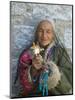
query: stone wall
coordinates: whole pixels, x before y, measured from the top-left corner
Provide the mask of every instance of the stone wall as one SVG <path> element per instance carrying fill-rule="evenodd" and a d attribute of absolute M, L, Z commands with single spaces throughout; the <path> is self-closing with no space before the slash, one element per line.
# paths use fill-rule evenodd
<path fill-rule="evenodd" d="M 34 35 L 37 25 L 41 20 L 46 19 L 51 20 L 54 24 L 55 31 L 56 33 L 59 37 L 62 42 L 65 46 L 70 56 L 71 59 L 72 57 L 72 6 L 70 5 L 58 5 L 44 4 L 32 3 L 16 2 L 11 2 L 10 9 L 10 14 L 11 12 L 10 17 L 11 25 L 10 29 L 11 28 L 10 34 L 11 33 L 11 63 L 11 74 L 12 82 L 11 80 L 12 85 L 11 85 L 13 88 L 11 95 L 13 96 L 17 96 L 17 95 L 19 91 L 18 85 L 15 86 L 13 85 L 14 79 L 16 75 L 15 72 L 16 74 L 17 65 L 19 56 L 22 51 L 26 48 L 31 45 L 31 44 L 34 39 Z"/>

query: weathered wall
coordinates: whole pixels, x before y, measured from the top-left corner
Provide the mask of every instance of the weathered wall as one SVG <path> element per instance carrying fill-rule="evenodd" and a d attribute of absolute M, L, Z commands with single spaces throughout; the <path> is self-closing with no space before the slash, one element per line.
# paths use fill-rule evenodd
<path fill-rule="evenodd" d="M 13 77 L 12 78 L 11 84 L 12 83 L 13 83 L 16 71 L 18 58 L 23 49 L 30 45 L 34 39 L 34 34 L 36 27 L 38 23 L 39 22 L 44 19 L 52 20 L 54 22 L 55 28 L 56 33 L 60 36 L 59 37 L 67 49 L 70 56 L 72 59 L 71 55 L 72 57 L 72 6 L 63 5 L 59 5 L 43 4 L 28 3 L 16 2 L 11 2 L 11 32 L 10 30 L 11 36 L 11 72 Z M 13 94 L 11 95 L 15 96 L 18 92 L 14 91 L 16 90 L 19 91 L 19 89 L 17 85 L 16 84 L 15 89 L 13 86 Z"/>

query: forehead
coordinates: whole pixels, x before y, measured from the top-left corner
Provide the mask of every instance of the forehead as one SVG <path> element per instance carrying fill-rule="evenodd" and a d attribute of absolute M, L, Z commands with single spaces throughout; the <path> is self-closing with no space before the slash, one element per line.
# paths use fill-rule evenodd
<path fill-rule="evenodd" d="M 38 29 L 42 28 L 40 29 L 52 29 L 53 28 L 51 23 L 45 21 L 40 23 L 39 22 Z"/>

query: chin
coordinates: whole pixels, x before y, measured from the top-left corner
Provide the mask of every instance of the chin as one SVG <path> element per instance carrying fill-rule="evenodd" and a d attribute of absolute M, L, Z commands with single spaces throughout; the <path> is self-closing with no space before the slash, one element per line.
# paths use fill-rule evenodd
<path fill-rule="evenodd" d="M 41 45 L 44 47 L 48 45 L 50 43 L 42 43 Z"/>
<path fill-rule="evenodd" d="M 41 41 L 41 45 L 44 47 L 50 44 L 52 41 Z"/>

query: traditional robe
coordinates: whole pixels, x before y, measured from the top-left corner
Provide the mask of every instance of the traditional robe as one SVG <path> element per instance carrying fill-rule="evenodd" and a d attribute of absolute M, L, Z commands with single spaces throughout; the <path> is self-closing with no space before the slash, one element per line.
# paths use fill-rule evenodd
<path fill-rule="evenodd" d="M 67 94 L 72 94 L 72 63 L 69 56 L 68 55 L 64 48 L 59 45 L 58 43 L 52 42 L 51 44 L 46 47 L 48 48 L 43 49 L 45 50 L 40 52 L 40 53 L 43 58 L 44 59 L 46 63 L 49 67 L 52 72 L 53 73 L 49 75 L 48 78 L 48 85 L 49 95 L 58 95 L 62 94 L 60 95 Z M 36 74 L 38 79 L 37 80 L 36 84 L 35 85 L 32 79 L 31 72 L 30 72 L 32 64 L 32 55 L 33 57 L 31 49 L 27 50 L 25 50 L 21 55 L 19 61 L 19 77 L 20 83 L 23 87 L 23 91 L 22 95 L 27 96 L 41 96 L 41 93 L 38 91 L 37 93 L 38 88 L 38 84 L 39 76 L 41 72 L 41 69 L 37 71 L 38 72 L 33 74 Z"/>

